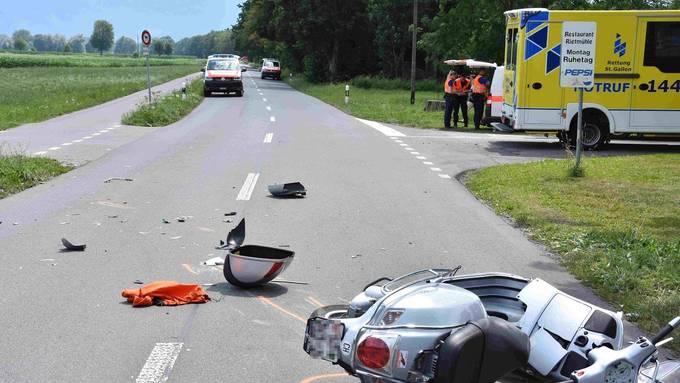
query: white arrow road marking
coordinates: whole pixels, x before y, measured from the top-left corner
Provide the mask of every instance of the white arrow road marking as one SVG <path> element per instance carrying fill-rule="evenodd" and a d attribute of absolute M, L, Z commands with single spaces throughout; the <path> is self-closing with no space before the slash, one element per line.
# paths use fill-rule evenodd
<path fill-rule="evenodd" d="M 139 374 L 136 380 L 136 383 L 159 383 L 167 381 L 169 374 L 173 367 L 175 362 L 181 351 L 183 343 L 156 343 L 156 344 Z"/>
<path fill-rule="evenodd" d="M 273 133 L 269 132 L 271 133 L 267 133 L 264 138 L 263 143 L 272 143 Z"/>
<path fill-rule="evenodd" d="M 247 176 L 245 181 L 236 199 L 237 200 L 248 200 L 250 199 L 255 186 L 259 177 L 259 173 L 249 173 Z"/>
<path fill-rule="evenodd" d="M 367 120 L 356 118 L 356 119 L 364 124 L 377 130 L 387 136 L 396 137 L 404 137 L 405 135 L 398 131 L 394 129 L 374 121 Z"/>

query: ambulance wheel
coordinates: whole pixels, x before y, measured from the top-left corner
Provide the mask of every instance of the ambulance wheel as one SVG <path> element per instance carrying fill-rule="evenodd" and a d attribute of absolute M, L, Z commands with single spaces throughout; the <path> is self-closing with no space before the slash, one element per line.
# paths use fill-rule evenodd
<path fill-rule="evenodd" d="M 584 110 L 582 135 L 581 140 L 584 150 L 596 150 L 603 147 L 609 142 L 610 138 L 609 123 L 607 118 L 603 113 L 598 110 L 591 109 L 589 110 Z M 569 141 L 572 146 L 576 145 L 577 118 L 575 115 L 570 126 L 569 137 Z"/>
<path fill-rule="evenodd" d="M 204 97 L 208 97 L 211 96 L 211 92 L 207 90 L 203 89 L 205 90 L 203 91 Z"/>

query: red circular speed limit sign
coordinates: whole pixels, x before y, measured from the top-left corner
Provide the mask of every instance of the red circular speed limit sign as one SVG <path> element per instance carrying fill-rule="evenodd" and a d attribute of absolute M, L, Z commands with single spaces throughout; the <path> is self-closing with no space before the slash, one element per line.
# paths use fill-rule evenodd
<path fill-rule="evenodd" d="M 144 30 L 141 35 L 142 42 L 145 46 L 149 46 L 151 43 L 151 35 L 149 31 L 148 30 Z"/>

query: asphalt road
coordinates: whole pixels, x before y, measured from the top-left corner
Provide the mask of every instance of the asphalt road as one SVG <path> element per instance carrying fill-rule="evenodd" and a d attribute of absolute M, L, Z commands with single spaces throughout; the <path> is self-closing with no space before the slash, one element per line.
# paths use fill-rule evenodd
<path fill-rule="evenodd" d="M 156 382 L 168 377 L 170 382 L 355 382 L 327 362 L 311 360 L 301 349 L 305 317 L 320 304 L 345 303 L 368 282 L 382 276 L 396 276 L 417 269 L 463 265 L 463 272 L 500 271 L 542 278 L 579 297 L 592 301 L 597 300 L 538 246 L 475 199 L 454 177 L 462 171 L 495 163 L 564 155 L 551 140 L 520 137 L 505 137 L 370 126 L 280 82 L 260 79 L 248 71 L 245 97 L 209 97 L 186 119 L 164 128 L 149 129 L 132 140 L 92 158 L 89 163 L 51 181 L 0 201 L 0 279 L 5 292 L 0 296 L 2 340 L 0 351 L 0 382 L 126 382 Z M 274 246 L 287 245 L 296 252 L 295 260 L 281 278 L 309 284 L 275 283 L 261 289 L 241 290 L 225 283 L 221 269 L 202 265 L 203 261 L 222 254 L 213 247 L 243 216 L 247 222 L 246 243 Z M 134 281 L 172 280 L 204 284 L 213 301 L 208 304 L 134 309 L 119 296 L 123 288 L 136 288 Z M 273 199 L 266 190 L 268 183 L 300 181 L 309 189 L 305 199 Z M 83 253 L 60 253 L 62 236 L 88 247 Z M 241 191 L 251 172 L 259 176 L 250 193 Z M 663 145 L 635 150 L 677 151 L 677 147 Z M 53 151 L 67 159 L 74 145 Z M 131 177 L 134 181 L 103 182 L 111 177 Z M 230 211 L 238 212 L 237 217 L 224 217 Z M 176 222 L 178 216 L 187 216 L 186 222 Z"/>

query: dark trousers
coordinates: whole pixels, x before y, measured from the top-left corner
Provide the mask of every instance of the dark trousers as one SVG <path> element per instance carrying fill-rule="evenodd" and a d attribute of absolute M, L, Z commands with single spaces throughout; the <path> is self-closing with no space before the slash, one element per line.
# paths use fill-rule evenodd
<path fill-rule="evenodd" d="M 451 127 L 451 116 L 453 109 L 454 98 L 453 95 L 446 93 L 444 97 L 445 101 L 444 121 L 444 125 L 445 129 L 450 129 Z"/>
<path fill-rule="evenodd" d="M 468 125 L 468 112 L 467 99 L 468 99 L 467 95 L 454 95 L 453 108 L 453 114 L 454 126 L 457 126 L 459 120 L 458 115 L 459 117 L 459 108 L 461 111 L 464 124 L 466 128 Z"/>
<path fill-rule="evenodd" d="M 486 98 L 484 94 L 478 93 L 472 93 L 472 101 L 474 105 L 474 110 L 475 112 L 474 117 L 474 121 L 475 129 L 479 129 L 483 115 L 486 103 Z"/>

